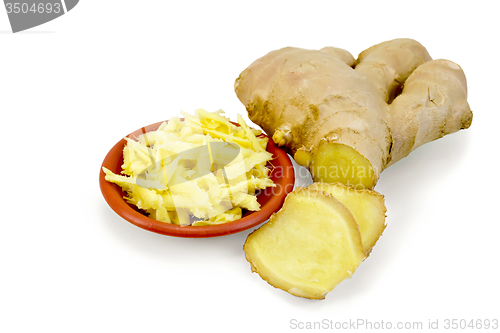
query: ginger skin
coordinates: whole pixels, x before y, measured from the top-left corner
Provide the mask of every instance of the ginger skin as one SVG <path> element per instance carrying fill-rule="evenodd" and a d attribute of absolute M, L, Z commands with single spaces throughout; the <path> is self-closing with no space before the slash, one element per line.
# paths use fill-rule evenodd
<path fill-rule="evenodd" d="M 470 126 L 472 119 L 472 113 L 467 102 L 467 92 L 465 76 L 458 64 L 445 60 L 432 60 L 427 51 L 420 43 L 410 39 L 397 39 L 377 44 L 362 52 L 356 61 L 346 50 L 330 47 L 319 50 L 308 50 L 290 47 L 274 51 L 257 60 L 241 73 L 235 83 L 235 90 L 238 97 L 245 106 L 252 121 L 260 126 L 279 145 L 289 150 L 299 164 L 309 167 L 315 181 L 336 182 L 367 188 L 373 188 L 383 170 L 421 145 Z"/>

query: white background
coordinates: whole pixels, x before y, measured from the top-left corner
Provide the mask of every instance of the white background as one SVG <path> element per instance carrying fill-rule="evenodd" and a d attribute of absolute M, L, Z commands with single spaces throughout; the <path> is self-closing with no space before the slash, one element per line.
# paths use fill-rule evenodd
<path fill-rule="evenodd" d="M 223 332 L 294 332 L 291 322 L 368 320 L 374 323 L 421 321 L 426 329 L 430 318 L 443 328 L 445 319 L 500 319 L 498 239 L 500 234 L 499 157 L 498 127 L 500 123 L 498 44 L 499 21 L 493 1 L 447 2 L 415 2 L 253 1 L 176 1 L 94 1 L 82 0 L 69 14 L 23 33 L 11 34 L 6 12 L 0 6 L 0 108 L 2 117 L 0 267 L 0 332 L 190 332 L 212 330 Z M 474 119 L 471 128 L 426 145 L 384 172 L 376 188 L 386 197 L 388 227 L 368 258 L 349 280 L 344 281 L 321 302 L 298 298 L 272 287 L 251 271 L 242 248 L 249 231 L 213 239 L 182 239 L 159 235 L 138 228 L 119 217 L 106 205 L 98 185 L 98 169 L 108 150 L 125 135 L 138 128 L 200 107 L 212 111 L 223 108 L 232 119 L 246 111 L 233 92 L 234 79 L 253 61 L 272 50 L 286 46 L 317 48 L 329 45 L 347 49 L 355 55 L 371 45 L 401 36 L 419 40 L 434 58 L 447 58 L 460 64 L 466 73 Z"/>

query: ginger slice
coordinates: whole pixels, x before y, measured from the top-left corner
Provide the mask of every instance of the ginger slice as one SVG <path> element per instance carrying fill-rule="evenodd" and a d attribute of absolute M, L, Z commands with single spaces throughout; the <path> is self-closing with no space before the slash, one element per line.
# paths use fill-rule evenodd
<path fill-rule="evenodd" d="M 349 210 L 331 195 L 324 192 L 299 188 L 288 195 L 281 210 L 272 216 L 269 222 L 249 235 L 243 247 L 246 255 L 246 259 L 251 263 L 252 271 L 256 272 L 266 281 L 273 286 L 296 296 L 313 299 L 321 299 L 337 285 L 345 279 L 351 276 L 365 257 L 358 226 Z"/>
<path fill-rule="evenodd" d="M 366 189 L 358 190 L 340 183 L 331 184 L 321 183 L 313 183 L 306 188 L 310 190 L 319 190 L 330 194 L 347 207 L 354 217 L 359 227 L 364 251 L 368 254 L 379 238 L 385 229 L 385 217 L 386 209 L 384 201 L 384 196 L 375 191 Z"/>

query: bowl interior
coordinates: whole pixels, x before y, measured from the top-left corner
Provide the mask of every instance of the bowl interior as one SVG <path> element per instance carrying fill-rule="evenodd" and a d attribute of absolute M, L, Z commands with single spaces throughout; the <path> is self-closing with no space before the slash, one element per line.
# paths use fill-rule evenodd
<path fill-rule="evenodd" d="M 272 170 L 270 177 L 277 187 L 269 187 L 257 193 L 257 200 L 261 206 L 261 211 L 248 211 L 238 220 L 219 225 L 205 226 L 180 226 L 162 222 L 152 219 L 144 215 L 134 206 L 126 202 L 124 198 L 125 194 L 119 186 L 105 180 L 105 174 L 101 168 L 105 167 L 118 175 L 122 171 L 121 167 L 123 163 L 123 149 L 126 143 L 125 139 L 122 139 L 109 151 L 102 164 L 100 171 L 99 179 L 101 191 L 106 201 L 113 210 L 124 219 L 137 226 L 147 230 L 161 234 L 180 237 L 211 237 L 227 235 L 246 230 L 266 221 L 273 213 L 280 209 L 287 194 L 293 190 L 294 182 L 294 169 L 289 157 L 284 151 L 277 147 L 270 138 L 266 150 L 273 154 L 272 166 L 268 165 Z M 126 137 L 135 138 L 144 133 L 156 130 L 163 122 L 159 122 L 141 128 L 131 133 Z"/>

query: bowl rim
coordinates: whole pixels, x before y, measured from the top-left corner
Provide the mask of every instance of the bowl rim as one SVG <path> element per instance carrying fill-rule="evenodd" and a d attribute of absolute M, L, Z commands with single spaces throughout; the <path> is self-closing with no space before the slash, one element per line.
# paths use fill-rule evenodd
<path fill-rule="evenodd" d="M 115 165 L 118 161 L 122 166 L 123 160 L 123 148 L 127 141 L 123 138 L 109 150 L 101 165 L 99 177 L 100 190 L 103 196 L 108 205 L 120 216 L 127 221 L 143 229 L 164 235 L 188 238 L 201 238 L 222 236 L 232 234 L 243 231 L 258 225 L 264 222 L 274 213 L 280 209 L 287 195 L 293 190 L 295 179 L 293 164 L 285 151 L 277 147 L 273 140 L 269 138 L 266 150 L 273 154 L 272 164 L 283 168 L 283 177 L 278 178 L 277 188 L 280 185 L 280 190 L 261 205 L 261 211 L 249 212 L 239 219 L 234 221 L 218 225 L 204 226 L 181 226 L 158 221 L 142 214 L 135 209 L 123 198 L 124 193 L 118 185 L 105 180 L 105 174 L 102 167 L 110 169 L 110 165 Z M 161 124 L 169 121 L 162 121 L 139 128 L 125 137 L 134 138 L 141 134 L 156 130 Z M 239 126 L 239 124 L 232 122 L 234 124 Z"/>

